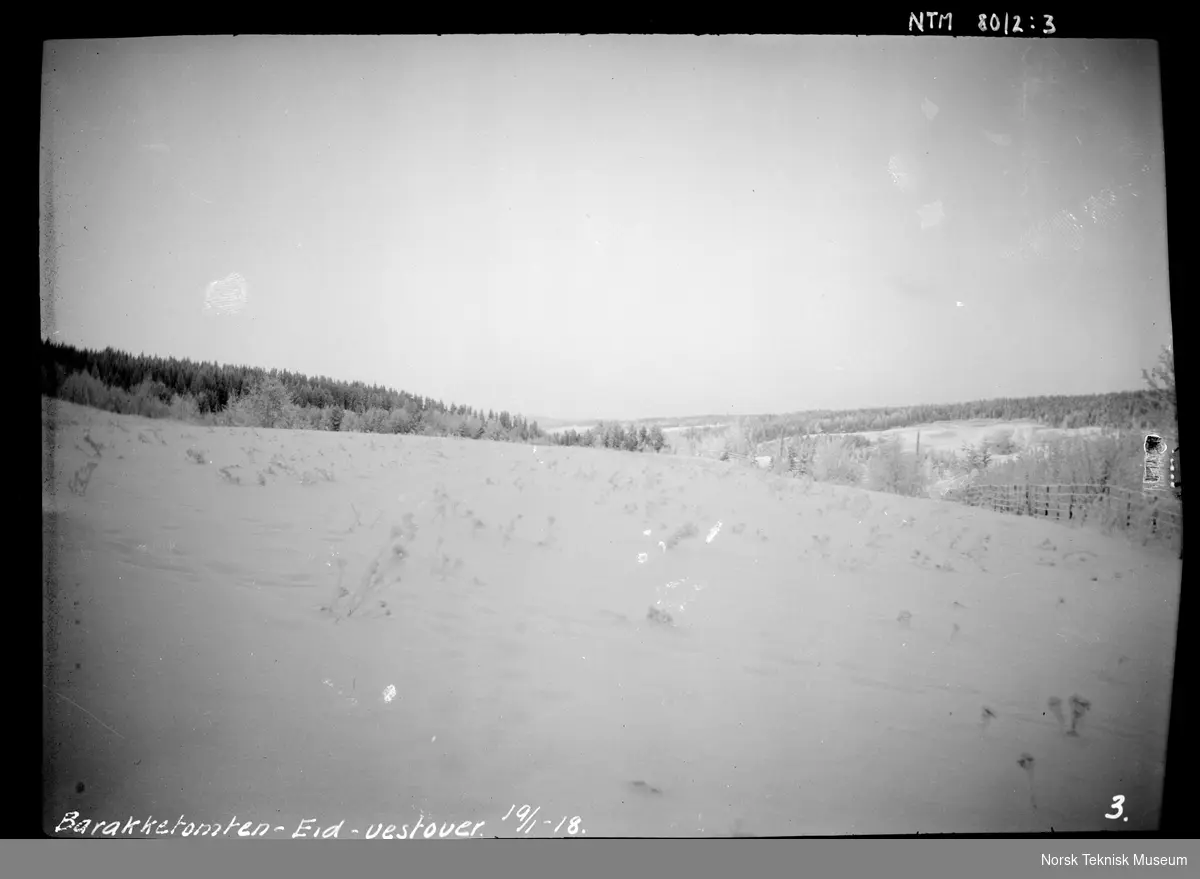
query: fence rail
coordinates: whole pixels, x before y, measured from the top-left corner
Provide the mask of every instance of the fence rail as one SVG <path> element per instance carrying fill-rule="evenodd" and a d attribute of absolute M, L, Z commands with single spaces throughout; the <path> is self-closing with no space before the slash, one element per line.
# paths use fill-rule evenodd
<path fill-rule="evenodd" d="M 1182 504 L 1174 497 L 1109 485 L 1081 484 L 1009 484 L 1001 485 L 975 484 L 946 494 L 946 500 L 1017 515 L 1033 516 L 1065 522 L 1097 525 L 1106 530 L 1124 531 L 1141 537 L 1141 543 L 1159 542 L 1178 548 L 1182 540 Z"/>
<path fill-rule="evenodd" d="M 944 500 L 1016 515 L 1033 516 L 1073 524 L 1097 526 L 1107 533 L 1121 531 L 1141 540 L 1142 545 L 1154 543 L 1178 549 L 1182 558 L 1182 507 L 1180 499 L 1170 494 L 1148 493 L 1118 486 L 1083 483 L 1054 483 L 1050 484 L 971 484 L 965 487 L 952 489 L 943 495 Z M 802 459 L 792 458 L 788 471 L 793 476 L 805 476 L 811 470 Z M 752 464 L 762 457 L 729 452 L 727 458 Z M 774 456 L 769 456 L 769 465 L 774 463 Z"/>
<path fill-rule="evenodd" d="M 1140 539 L 1143 545 L 1156 543 L 1182 551 L 1182 505 L 1179 499 L 1169 494 L 1148 493 L 1113 485 L 1057 483 L 1053 484 L 973 484 L 949 491 L 943 496 L 944 500 L 1016 515 L 1033 516 L 1071 524 L 1091 524 L 1107 532 L 1122 531 Z M 803 475 L 806 469 L 794 464 L 789 470 L 792 475 Z"/>
<path fill-rule="evenodd" d="M 1179 499 L 1169 494 L 1149 493 L 1119 486 L 1082 483 L 1055 483 L 1051 484 L 973 484 L 949 491 L 943 496 L 944 500 L 1015 515 L 1032 516 L 1073 524 L 1097 526 L 1106 532 L 1123 531 L 1140 540 L 1143 545 L 1155 543 L 1182 551 L 1182 507 Z M 753 464 L 755 457 L 730 453 L 729 458 Z M 788 470 L 793 475 L 803 475 L 805 468 L 796 461 Z"/>

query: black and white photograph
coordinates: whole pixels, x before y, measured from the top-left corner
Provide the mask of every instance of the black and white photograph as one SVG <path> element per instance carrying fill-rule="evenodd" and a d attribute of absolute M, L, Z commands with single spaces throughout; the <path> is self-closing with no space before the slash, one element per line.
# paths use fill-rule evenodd
<path fill-rule="evenodd" d="M 51 838 L 467 840 L 1144 832 L 1161 828 L 1182 571 L 1182 505 L 1168 248 L 1161 57 L 1153 40 L 795 35 L 566 35 L 202 36 L 57 40 L 44 44 L 40 131 L 43 833 Z"/>

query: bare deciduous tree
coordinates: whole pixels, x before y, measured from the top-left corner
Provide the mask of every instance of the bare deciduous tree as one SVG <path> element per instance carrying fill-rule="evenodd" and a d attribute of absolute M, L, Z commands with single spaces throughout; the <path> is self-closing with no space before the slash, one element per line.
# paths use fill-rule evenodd
<path fill-rule="evenodd" d="M 1157 365 L 1150 371 L 1142 370 L 1143 377 L 1156 402 L 1169 417 L 1172 423 L 1176 420 L 1176 392 L 1173 347 L 1169 343 L 1161 351 Z"/>

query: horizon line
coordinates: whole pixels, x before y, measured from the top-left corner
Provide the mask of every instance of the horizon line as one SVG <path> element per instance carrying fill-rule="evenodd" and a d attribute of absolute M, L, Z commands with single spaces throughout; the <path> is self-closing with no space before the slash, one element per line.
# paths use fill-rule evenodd
<path fill-rule="evenodd" d="M 1142 387 L 1078 393 L 1045 393 L 971 398 L 940 402 L 901 403 L 840 408 L 804 408 L 757 412 L 744 412 L 720 414 L 712 412 L 674 416 L 564 418 L 550 415 L 536 415 L 516 409 L 511 414 L 521 416 L 532 422 L 537 421 L 560 422 L 563 429 L 578 427 L 586 429 L 605 423 L 669 422 L 690 419 L 732 419 L 763 418 L 826 414 L 832 415 L 923 407 L 950 406 L 992 402 L 1002 400 L 1020 401 L 1053 398 L 1084 398 L 1130 393 L 1150 393 L 1149 389 Z M 444 405 L 464 405 L 472 409 L 483 408 L 469 403 L 446 402 L 429 394 L 406 390 L 384 383 L 354 379 L 343 379 L 318 373 L 312 374 L 285 367 L 260 367 L 229 361 L 199 359 L 154 353 L 148 355 L 144 350 L 136 354 L 108 344 L 103 348 L 91 348 L 73 343 L 55 340 L 52 335 L 43 337 L 43 344 L 67 345 L 82 350 L 123 352 L 135 357 L 170 359 L 215 364 L 218 368 L 224 367 L 271 372 L 289 372 L 309 380 L 316 378 L 346 384 L 360 384 L 423 399 L 436 399 Z M 488 409 L 495 411 L 495 407 L 489 405 Z"/>

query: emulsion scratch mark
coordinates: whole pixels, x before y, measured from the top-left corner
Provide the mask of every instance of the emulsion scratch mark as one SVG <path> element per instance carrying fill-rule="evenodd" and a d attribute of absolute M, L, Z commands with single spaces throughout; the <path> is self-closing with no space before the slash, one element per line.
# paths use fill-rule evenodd
<path fill-rule="evenodd" d="M 214 204 L 214 201 L 203 197 L 185 187 L 181 183 L 177 183 L 182 191 L 188 195 L 210 205 Z"/>
<path fill-rule="evenodd" d="M 102 726 L 111 732 L 119 738 L 123 739 L 126 738 L 101 720 L 97 716 L 69 698 L 55 691 L 51 690 L 43 684 L 44 689 L 61 699 L 67 702 L 92 718 Z"/>
<path fill-rule="evenodd" d="M 243 310 L 247 301 L 247 285 L 244 278 L 235 272 L 224 278 L 211 282 L 206 289 L 204 311 L 205 315 L 214 315 L 218 316 L 236 314 Z"/>
<path fill-rule="evenodd" d="M 922 230 L 935 227 L 940 224 L 945 217 L 944 207 L 941 199 L 923 206 L 916 211 L 920 220 L 920 226 Z"/>

